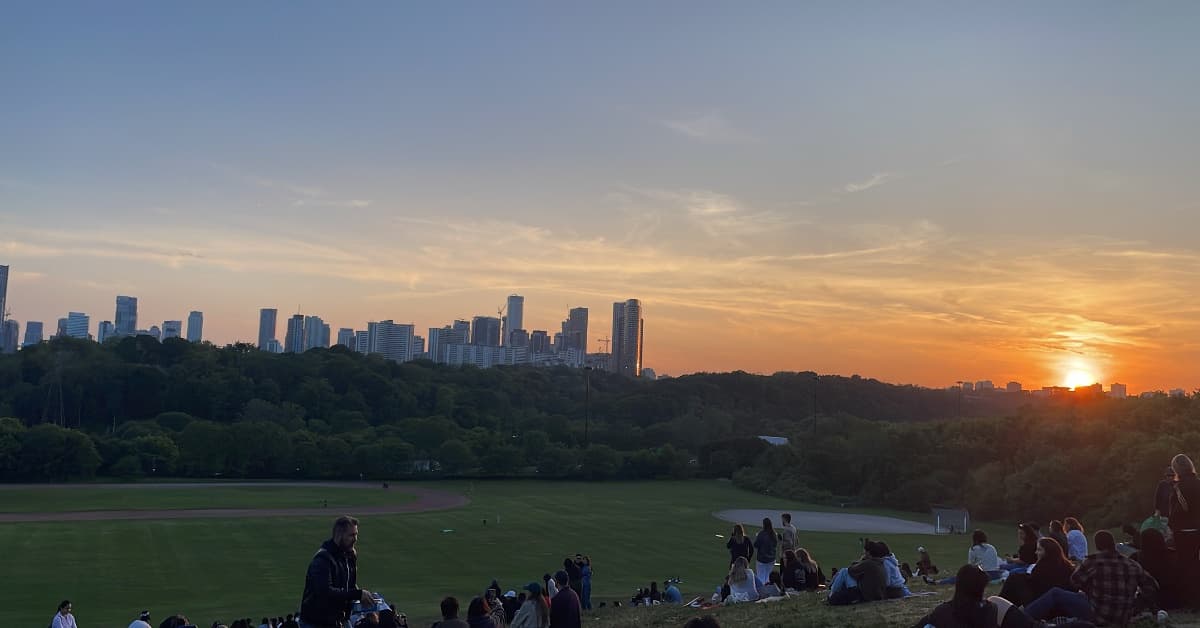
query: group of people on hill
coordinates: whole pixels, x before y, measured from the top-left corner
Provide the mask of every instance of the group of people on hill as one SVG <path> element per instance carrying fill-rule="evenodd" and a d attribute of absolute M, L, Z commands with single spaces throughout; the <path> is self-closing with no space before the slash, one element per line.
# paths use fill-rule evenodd
<path fill-rule="evenodd" d="M 724 582 L 713 598 L 717 601 L 728 603 L 746 602 L 785 595 L 789 591 L 818 590 L 826 585 L 825 575 L 809 551 L 797 545 L 798 531 L 792 524 L 791 513 L 782 513 L 781 524 L 777 529 L 769 517 L 762 520 L 762 528 L 751 541 L 741 524 L 735 524 L 726 545 L 729 552 L 730 566 Z"/>
<path fill-rule="evenodd" d="M 228 624 L 222 621 L 218 620 L 206 625 L 212 628 L 301 628 L 296 614 L 288 614 L 285 616 L 269 617 L 263 617 L 260 623 L 253 622 L 250 618 L 238 619 Z M 63 600 L 59 605 L 57 611 L 51 621 L 50 628 L 78 628 L 73 612 L 74 608 L 71 600 Z M 192 628 L 196 626 L 185 615 L 175 614 L 167 617 L 157 624 L 158 628 Z M 152 613 L 148 610 L 142 610 L 134 620 L 129 624 L 129 628 L 154 628 L 152 621 Z M 404 623 L 398 626 L 408 626 Z"/>
<path fill-rule="evenodd" d="M 1156 493 L 1155 515 L 1138 530 L 1127 525 L 1128 542 L 1120 546 L 1111 532 L 1102 529 L 1092 537 L 1095 551 L 1090 553 L 1082 524 L 1075 518 L 1052 522 L 1050 533 L 1044 537 L 1034 523 L 1018 526 L 1018 552 L 1002 562 L 982 531 L 975 532 L 967 562 L 950 581 L 956 585 L 954 598 L 917 623 L 915 628 L 1029 628 L 1054 619 L 1054 625 L 1083 626 L 1125 626 L 1138 612 L 1158 610 L 1159 619 L 1165 619 L 1167 610 L 1200 605 L 1200 484 L 1193 461 L 1183 453 L 1175 456 Z M 986 586 L 997 579 L 1004 580 L 1000 595 L 984 599 Z"/>

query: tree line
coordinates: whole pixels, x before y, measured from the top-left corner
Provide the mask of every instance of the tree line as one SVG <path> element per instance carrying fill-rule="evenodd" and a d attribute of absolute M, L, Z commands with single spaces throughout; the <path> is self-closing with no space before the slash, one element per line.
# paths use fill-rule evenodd
<path fill-rule="evenodd" d="M 0 418 L 0 453 L 0 481 L 76 480 L 95 476 L 136 477 L 371 479 L 454 475 L 591 479 L 725 477 L 752 490 L 823 503 L 850 503 L 920 510 L 935 502 L 968 507 L 978 517 L 1040 520 L 1070 513 L 1112 522 L 1144 517 L 1157 479 L 1170 455 L 1200 447 L 1200 401 L 1193 397 L 1139 400 L 1077 399 L 1037 401 L 1018 395 L 968 395 L 859 378 L 790 373 L 760 376 L 743 373 L 701 374 L 652 382 L 569 368 L 456 368 L 422 361 L 400 364 L 334 347 L 293 355 L 270 355 L 245 344 L 226 347 L 132 336 L 103 345 L 63 338 L 0 359 Z M 769 446 L 760 435 L 788 437 L 787 446 Z"/>

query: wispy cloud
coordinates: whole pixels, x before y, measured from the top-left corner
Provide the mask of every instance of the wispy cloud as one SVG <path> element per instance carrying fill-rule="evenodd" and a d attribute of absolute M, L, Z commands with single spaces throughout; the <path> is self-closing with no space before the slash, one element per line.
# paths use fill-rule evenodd
<path fill-rule="evenodd" d="M 293 202 L 293 206 L 300 207 L 306 206 L 315 207 L 326 207 L 352 209 L 362 208 L 366 208 L 372 205 L 372 201 L 368 200 L 354 199 L 336 201 L 335 200 L 299 199 Z"/>
<path fill-rule="evenodd" d="M 847 193 L 856 193 L 868 190 L 885 184 L 898 178 L 896 174 L 888 172 L 876 173 L 866 180 L 848 183 L 843 186 L 843 191 Z"/>
<path fill-rule="evenodd" d="M 710 110 L 667 119 L 660 121 L 664 126 L 677 134 L 700 141 L 719 143 L 739 143 L 756 141 L 753 136 L 737 128 L 726 119 L 719 111 Z"/>

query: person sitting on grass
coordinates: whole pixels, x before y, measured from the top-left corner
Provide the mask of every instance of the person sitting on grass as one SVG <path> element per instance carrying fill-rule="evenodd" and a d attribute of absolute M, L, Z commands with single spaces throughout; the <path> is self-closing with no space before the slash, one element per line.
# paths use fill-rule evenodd
<path fill-rule="evenodd" d="M 134 620 L 129 626 L 129 628 L 151 628 L 151 613 L 147 610 L 143 610 L 139 615 L 138 619 Z"/>
<path fill-rule="evenodd" d="M 456 598 L 452 596 L 448 596 L 441 601 L 440 606 L 442 620 L 433 624 L 432 628 L 469 628 L 468 623 L 458 617 L 460 606 Z"/>
<path fill-rule="evenodd" d="M 1180 608 L 1184 597 L 1182 589 L 1184 583 L 1175 551 L 1167 546 L 1164 536 L 1158 529 L 1148 528 L 1140 532 L 1139 550 L 1130 557 L 1142 566 L 1158 583 L 1159 587 L 1156 608 L 1169 610 Z M 1147 609 L 1154 610 L 1153 606 Z"/>
<path fill-rule="evenodd" d="M 1062 521 L 1058 520 L 1052 520 L 1050 524 L 1050 532 L 1049 537 L 1057 541 L 1060 545 L 1065 555 L 1067 554 L 1069 545 L 1064 525 Z"/>
<path fill-rule="evenodd" d="M 911 592 L 906 585 L 905 579 L 901 571 L 898 560 L 892 552 L 885 542 L 879 541 L 878 546 L 883 554 L 883 562 L 888 575 L 888 580 L 885 594 L 887 598 L 892 599 L 911 596 Z"/>
<path fill-rule="evenodd" d="M 1009 572 L 1018 571 L 1027 571 L 1028 567 L 1036 563 L 1039 535 L 1031 524 L 1023 523 L 1018 526 L 1018 551 L 1001 565 L 1001 569 Z"/>
<path fill-rule="evenodd" d="M 818 563 L 812 557 L 810 552 L 807 549 L 801 548 L 796 551 L 796 559 L 803 572 L 804 580 L 800 589 L 814 591 L 826 584 L 826 578 Z"/>
<path fill-rule="evenodd" d="M 507 624 L 504 607 L 499 597 L 499 592 L 495 589 L 489 587 L 484 593 L 484 599 L 488 608 L 491 617 L 497 628 L 502 628 Z"/>
<path fill-rule="evenodd" d="M 1115 538 L 1107 531 L 1099 531 L 1094 536 L 1097 553 L 1085 559 L 1071 578 L 1072 585 L 1079 589 L 1078 593 L 1056 587 L 1024 607 L 1034 619 L 1048 619 L 1056 613 L 1108 625 L 1125 626 L 1136 608 L 1139 590 L 1144 597 L 1154 600 L 1158 587 L 1157 582 L 1136 562 L 1117 552 Z"/>
<path fill-rule="evenodd" d="M 510 628 L 550 628 L 550 608 L 542 594 L 541 586 L 535 582 L 531 582 L 524 587 L 529 595 L 514 616 Z"/>
<path fill-rule="evenodd" d="M 706 615 L 701 617 L 694 617 L 684 624 L 683 628 L 721 628 L 720 624 L 713 615 Z"/>
<path fill-rule="evenodd" d="M 988 543 L 988 537 L 984 531 L 977 529 L 972 533 L 972 545 L 968 553 L 967 564 L 980 567 L 992 580 L 999 579 L 1002 575 L 999 557 L 995 547 Z M 947 585 L 956 583 L 956 577 L 951 577 L 935 582 L 930 577 L 923 578 L 927 584 Z"/>
<path fill-rule="evenodd" d="M 1056 587 L 1070 590 L 1074 590 L 1070 580 L 1075 568 L 1067 559 L 1060 545 L 1054 539 L 1047 537 L 1039 540 L 1035 563 L 1031 573 L 1012 573 L 1005 581 L 999 596 L 1018 606 L 1023 606 L 1043 595 L 1051 589 Z"/>
<path fill-rule="evenodd" d="M 76 628 L 76 622 L 72 612 L 73 606 L 70 600 L 63 600 L 58 606 L 56 612 L 51 621 L 51 628 Z"/>
<path fill-rule="evenodd" d="M 928 576 L 936 576 L 939 572 L 937 566 L 933 564 L 930 556 L 925 547 L 922 546 L 917 548 L 918 554 L 918 559 L 916 563 L 917 568 L 916 575 L 921 577 Z"/>
<path fill-rule="evenodd" d="M 877 542 L 867 541 L 864 554 L 861 559 L 848 567 L 839 571 L 833 581 L 828 599 L 828 604 L 837 606 L 885 599 L 888 580 L 887 570 L 883 563 L 884 549 Z"/>
<path fill-rule="evenodd" d="M 759 597 L 754 572 L 749 569 L 748 560 L 744 557 L 739 557 L 731 567 L 726 583 L 730 590 L 729 595 L 724 599 L 725 603 L 747 602 L 756 601 Z"/>
<path fill-rule="evenodd" d="M 473 598 L 468 607 L 467 620 L 467 625 L 471 628 L 500 628 L 496 624 L 492 617 L 490 607 L 485 599 L 477 596 Z"/>
<path fill-rule="evenodd" d="M 676 604 L 682 604 L 682 593 L 672 580 L 666 580 L 663 584 L 663 591 L 662 598 L 665 603 Z"/>
<path fill-rule="evenodd" d="M 726 545 L 730 555 L 730 566 L 740 557 L 744 557 L 748 561 L 753 557 L 754 551 L 754 543 L 746 536 L 744 528 L 741 524 L 735 524 L 732 529 L 731 535 Z"/>
<path fill-rule="evenodd" d="M 1088 544 L 1084 529 L 1079 520 L 1073 517 L 1069 517 L 1064 520 L 1064 525 L 1067 531 L 1066 533 L 1067 545 L 1064 549 L 1067 551 L 1068 558 L 1076 562 L 1083 561 L 1088 555 Z"/>
<path fill-rule="evenodd" d="M 1031 618 L 1028 614 L 1002 597 L 983 598 L 990 580 L 987 574 L 976 565 L 963 565 L 955 576 L 955 592 L 952 601 L 941 604 L 915 624 L 913 628 L 1016 628 L 1042 628 L 1044 624 Z M 1055 623 L 1055 625 L 1076 628 L 1095 627 L 1085 622 Z"/>
<path fill-rule="evenodd" d="M 760 599 L 764 599 L 774 597 L 778 597 L 784 595 L 784 591 L 782 585 L 780 576 L 778 572 L 772 571 L 769 575 L 769 582 L 759 590 Z"/>

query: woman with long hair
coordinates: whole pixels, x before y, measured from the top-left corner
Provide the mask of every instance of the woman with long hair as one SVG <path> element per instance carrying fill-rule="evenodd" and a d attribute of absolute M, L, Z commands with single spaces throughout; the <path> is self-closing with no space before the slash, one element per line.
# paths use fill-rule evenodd
<path fill-rule="evenodd" d="M 1148 528 L 1140 533 L 1139 550 L 1131 557 L 1137 562 L 1159 583 L 1159 589 L 1157 597 L 1158 607 L 1165 609 L 1180 608 L 1182 579 L 1176 552 L 1167 546 L 1164 536 L 1158 529 Z"/>
<path fill-rule="evenodd" d="M 1068 541 L 1064 525 L 1061 520 L 1052 520 L 1050 523 L 1050 532 L 1048 537 L 1053 539 L 1059 543 L 1065 555 L 1066 551 L 1067 553 Z"/>
<path fill-rule="evenodd" d="M 826 578 L 818 563 L 812 557 L 810 552 L 804 548 L 800 548 L 796 550 L 796 557 L 799 567 L 804 571 L 804 583 L 803 588 L 807 590 L 816 590 L 822 585 L 826 585 Z"/>
<path fill-rule="evenodd" d="M 1064 525 L 1066 532 L 1067 545 L 1064 549 L 1069 559 L 1078 562 L 1084 560 L 1088 554 L 1088 543 L 1083 526 L 1078 519 L 1071 517 L 1067 517 L 1064 521 Z"/>
<path fill-rule="evenodd" d="M 582 578 L 582 585 L 581 606 L 582 610 L 592 610 L 591 597 L 591 591 L 592 585 L 591 580 L 593 573 L 590 560 L 590 556 L 582 556 L 581 576 Z"/>
<path fill-rule="evenodd" d="M 1067 559 L 1060 545 L 1052 538 L 1039 539 L 1036 554 L 1037 559 L 1032 573 L 1011 573 L 1006 580 L 1000 593 L 1000 597 L 1007 599 L 1017 606 L 1022 606 L 1040 597 L 1054 587 L 1073 590 L 1070 580 L 1075 568 Z"/>
<path fill-rule="evenodd" d="M 998 554 L 994 546 L 989 543 L 987 534 L 982 530 L 976 529 L 972 535 L 972 545 L 968 552 L 967 565 L 979 567 L 990 579 L 1000 579 L 1003 574 L 1000 568 L 1000 562 Z M 957 584 L 957 575 L 936 582 L 936 584 Z M 923 577 L 924 581 L 929 584 L 935 584 L 935 581 L 928 577 Z"/>
<path fill-rule="evenodd" d="M 741 524 L 734 524 L 731 534 L 726 546 L 730 554 L 730 566 L 740 557 L 744 557 L 748 561 L 752 558 L 754 551 L 753 542 L 746 536 L 744 528 Z"/>
<path fill-rule="evenodd" d="M 774 568 L 779 540 L 770 518 L 763 518 L 763 529 L 755 536 L 754 545 L 756 556 L 755 572 L 757 581 L 765 584 Z"/>
<path fill-rule="evenodd" d="M 754 572 L 750 570 L 748 560 L 744 557 L 739 557 L 734 561 L 727 578 L 727 583 L 730 589 L 730 593 L 726 601 L 733 602 L 749 602 L 758 600 L 758 594 Z"/>
<path fill-rule="evenodd" d="M 784 551 L 784 555 L 780 565 L 781 580 L 784 590 L 794 590 L 798 591 L 803 589 L 805 584 L 804 579 L 805 573 L 798 563 L 798 558 L 795 550 L 789 549 Z"/>
<path fill-rule="evenodd" d="M 955 592 L 952 600 L 939 605 L 928 615 L 914 625 L 919 626 L 933 625 L 939 628 L 995 628 L 1000 625 L 997 619 L 997 609 L 983 598 L 990 580 L 989 576 L 976 565 L 967 564 L 961 567 L 955 577 Z"/>
<path fill-rule="evenodd" d="M 510 628 L 549 628 L 550 622 L 550 607 L 542 593 L 541 586 L 535 582 L 527 584 L 525 588 L 529 595 L 513 618 Z"/>
<path fill-rule="evenodd" d="M 491 615 L 489 606 L 484 598 L 478 596 L 473 598 L 468 607 L 467 619 L 467 623 L 470 628 L 499 628 L 495 623 Z"/>
<path fill-rule="evenodd" d="M 76 628 L 76 623 L 73 614 L 73 604 L 68 600 L 63 600 L 58 606 L 55 614 L 52 619 L 51 628 Z"/>

